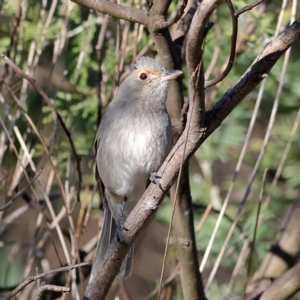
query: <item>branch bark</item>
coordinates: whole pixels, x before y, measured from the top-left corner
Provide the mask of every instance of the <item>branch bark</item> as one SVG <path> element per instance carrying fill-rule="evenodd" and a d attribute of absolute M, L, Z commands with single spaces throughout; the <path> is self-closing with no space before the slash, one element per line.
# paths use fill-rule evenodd
<path fill-rule="evenodd" d="M 155 44 L 161 62 L 166 68 L 170 70 L 175 69 L 181 69 L 181 62 L 174 45 L 168 28 L 162 27 L 161 24 L 165 23 L 167 16 L 167 11 L 170 5 L 171 1 L 169 0 L 163 1 L 154 1 L 153 5 L 149 12 L 149 19 L 147 25 L 149 31 Z M 181 110 L 183 104 L 182 81 L 181 75 L 177 80 L 169 83 L 169 86 L 167 102 L 167 108 L 169 113 L 171 117 L 179 119 Z"/>
<path fill-rule="evenodd" d="M 117 274 L 128 247 L 132 244 L 139 231 L 146 224 L 157 209 L 163 198 L 168 190 L 174 182 L 178 174 L 181 161 L 185 164 L 191 156 L 200 146 L 221 124 L 230 113 L 264 78 L 284 52 L 296 42 L 300 37 L 300 19 L 298 19 L 266 47 L 235 85 L 228 89 L 224 96 L 220 98 L 216 104 L 206 112 L 204 123 L 206 127 L 199 126 L 200 114 L 200 104 L 195 101 L 191 103 L 194 107 L 193 110 L 191 104 L 188 114 L 187 124 L 190 123 L 190 131 L 188 125 L 158 172 L 162 177 L 160 181 L 164 191 L 152 184 L 148 187 L 143 196 L 130 214 L 125 222 L 124 226 L 129 231 L 122 231 L 126 245 L 118 243 L 115 238 L 109 248 L 108 252 L 97 273 L 90 283 L 85 295 L 83 299 L 103 299 L 108 291 L 113 280 Z"/>
<path fill-rule="evenodd" d="M 188 170 L 185 165 L 181 178 L 171 187 L 170 194 L 172 202 L 175 202 L 174 229 L 174 234 L 176 239 L 177 257 L 180 263 L 180 276 L 184 299 L 205 299 L 202 279 L 198 267 L 198 262 L 196 242 L 194 233 L 192 204 L 190 192 Z M 175 48 L 175 45 L 172 40 L 168 28 L 158 29 L 157 25 L 149 28 L 150 32 L 155 43 L 161 60 L 167 69 L 181 69 L 181 61 Z M 172 119 L 180 120 L 183 102 L 183 98 L 182 77 L 176 82 L 172 82 L 169 88 L 168 94 L 167 105 L 168 111 Z M 166 17 L 167 9 L 171 1 L 154 2 L 154 5 L 150 12 L 150 16 L 154 21 L 157 17 L 160 20 Z M 176 189 L 178 185 L 178 190 L 177 199 L 175 199 Z M 164 22 L 159 21 L 152 24 L 160 24 Z"/>
<path fill-rule="evenodd" d="M 194 228 L 194 224 L 192 204 L 189 183 L 188 165 L 184 165 L 178 188 L 178 200 L 175 207 L 174 226 L 177 248 L 177 257 L 180 263 L 180 276 L 184 299 L 206 299 L 204 291 L 203 282 L 199 270 L 199 266 Z M 211 14 L 221 1 L 204 1 L 198 4 L 193 18 L 191 19 L 187 37 L 187 61 L 189 77 L 189 98 L 191 114 L 195 109 L 199 120 L 199 124 L 204 124 L 205 112 L 204 76 L 202 58 L 202 53 L 201 49 L 204 39 L 205 27 Z M 171 198 L 175 201 L 175 193 L 176 182 L 171 189 Z M 186 127 L 190 129 L 190 124 L 188 120 Z"/>
<path fill-rule="evenodd" d="M 111 16 L 116 18 L 134 22 L 145 25 L 146 27 L 148 20 L 147 12 L 144 10 L 139 9 L 123 5 L 117 4 L 113 2 L 102 0 L 93 1 L 95 0 L 70 0 L 72 1 L 88 8 Z"/>

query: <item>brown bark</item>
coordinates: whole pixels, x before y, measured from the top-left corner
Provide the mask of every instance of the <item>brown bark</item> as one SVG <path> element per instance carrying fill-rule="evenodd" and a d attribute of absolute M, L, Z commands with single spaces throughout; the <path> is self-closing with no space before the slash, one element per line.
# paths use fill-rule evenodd
<path fill-rule="evenodd" d="M 123 258 L 143 225 L 147 223 L 162 201 L 166 192 L 173 184 L 178 174 L 181 162 L 186 163 L 191 156 L 210 135 L 219 127 L 222 122 L 239 103 L 259 84 L 286 50 L 294 44 L 300 37 L 300 18 L 272 41 L 256 59 L 236 84 L 229 89 L 221 99 L 211 108 L 206 113 L 204 123 L 206 127 L 199 126 L 203 112 L 201 112 L 201 105 L 202 99 L 200 101 L 193 101 L 194 97 L 190 94 L 190 108 L 188 113 L 187 126 L 176 144 L 158 172 L 162 176 L 161 183 L 164 191 L 152 184 L 148 187 L 143 196 L 128 217 L 124 224 L 128 231 L 123 231 L 124 239 L 127 246 L 121 244 L 114 240 L 110 246 L 107 255 L 97 273 L 88 286 L 84 299 L 104 299 L 105 296 L 113 280 L 117 274 Z M 199 96 L 202 98 L 201 93 L 205 93 L 200 91 Z M 205 83 L 201 82 L 200 87 Z"/>

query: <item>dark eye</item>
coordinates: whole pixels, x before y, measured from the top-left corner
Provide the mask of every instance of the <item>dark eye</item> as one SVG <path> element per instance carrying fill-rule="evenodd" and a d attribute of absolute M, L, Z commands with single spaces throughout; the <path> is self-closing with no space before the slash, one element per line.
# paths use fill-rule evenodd
<path fill-rule="evenodd" d="M 148 76 L 146 73 L 141 73 L 139 77 L 141 80 L 146 80 Z"/>

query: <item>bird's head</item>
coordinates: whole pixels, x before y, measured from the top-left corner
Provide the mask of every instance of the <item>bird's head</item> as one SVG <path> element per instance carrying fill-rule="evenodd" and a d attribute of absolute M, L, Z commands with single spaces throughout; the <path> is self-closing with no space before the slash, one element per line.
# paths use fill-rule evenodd
<path fill-rule="evenodd" d="M 132 95 L 136 95 L 138 98 L 145 97 L 143 98 L 156 97 L 161 100 L 165 101 L 167 95 L 168 81 L 175 79 L 182 74 L 182 71 L 176 70 L 167 70 L 159 63 L 155 60 L 149 57 L 144 56 L 137 60 L 135 66 L 135 70 L 130 74 L 127 77 L 123 82 L 120 87 L 121 90 L 127 89 L 125 90 Z"/>

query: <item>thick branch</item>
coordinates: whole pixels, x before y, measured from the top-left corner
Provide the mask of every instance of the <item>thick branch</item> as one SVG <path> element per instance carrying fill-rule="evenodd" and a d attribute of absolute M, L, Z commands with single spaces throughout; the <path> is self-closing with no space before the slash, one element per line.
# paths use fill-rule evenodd
<path fill-rule="evenodd" d="M 171 2 L 170 0 L 165 0 L 163 1 L 154 1 L 153 5 L 149 12 L 149 19 L 147 27 L 154 41 L 161 63 L 168 69 L 181 69 L 181 62 L 177 54 L 168 28 L 162 28 L 162 24 L 165 22 L 167 15 L 167 11 L 169 6 Z M 171 118 L 175 118 L 179 119 L 182 106 L 183 102 L 182 85 L 182 78 L 180 77 L 175 81 L 170 82 L 169 87 L 167 103 L 167 108 Z"/>
<path fill-rule="evenodd" d="M 96 0 L 98 1 L 90 0 L 70 0 L 72 1 L 88 8 L 111 16 L 116 18 L 134 22 L 142 24 L 146 26 L 147 24 L 148 19 L 147 12 L 144 10 L 134 8 L 123 5 L 117 4 L 116 3 L 103 0 Z"/>
<path fill-rule="evenodd" d="M 174 18 L 171 19 L 166 21 L 162 21 L 160 25 L 160 27 L 161 29 L 166 28 L 176 23 L 180 20 L 183 15 L 187 4 L 187 0 L 183 0 L 183 2 L 179 9 L 178 10 Z"/>
<path fill-rule="evenodd" d="M 143 196 L 132 211 L 125 222 L 124 227 L 129 231 L 122 231 L 127 247 L 114 240 L 110 246 L 106 256 L 90 284 L 84 299 L 103 299 L 108 291 L 113 280 L 117 274 L 127 249 L 133 242 L 138 233 L 141 229 L 150 219 L 162 201 L 165 194 L 174 182 L 178 174 L 180 164 L 182 157 L 185 164 L 191 156 L 206 139 L 219 127 L 221 123 L 230 113 L 262 80 L 264 75 L 268 73 L 280 57 L 300 36 L 300 19 L 299 19 L 290 26 L 267 46 L 241 78 L 238 83 L 229 89 L 225 94 L 209 111 L 209 117 L 206 121 L 207 127 L 204 134 L 201 135 L 201 128 L 197 127 L 199 123 L 197 110 L 190 110 L 187 122 L 191 122 L 191 129 L 187 137 L 187 127 L 179 139 L 157 174 L 162 175 L 161 182 L 164 192 L 159 188 L 152 184 L 148 187 Z"/>
<path fill-rule="evenodd" d="M 180 265 L 180 278 L 184 299 L 205 299 L 203 282 L 199 270 L 199 266 L 194 226 L 194 220 L 192 202 L 190 191 L 188 165 L 186 165 L 183 169 L 178 191 L 178 201 L 175 209 L 174 222 L 174 233 L 176 240 L 176 247 L 177 255 Z M 174 198 L 176 182 L 170 190 L 171 198 Z"/>
<path fill-rule="evenodd" d="M 184 299 L 205 299 L 203 284 L 199 268 L 193 222 L 193 214 L 189 183 L 188 168 L 186 164 L 183 170 L 178 191 L 178 200 L 176 204 L 174 225 L 177 247 L 177 256 L 180 262 L 180 274 Z M 210 15 L 217 6 L 220 1 L 205 1 L 198 5 L 195 14 L 191 23 L 187 38 L 187 61 L 189 77 L 189 105 L 190 109 L 189 114 L 192 115 L 194 120 L 204 120 L 205 110 L 204 103 L 205 99 L 204 88 L 204 76 L 202 60 L 202 53 L 201 49 L 204 37 L 204 31 Z M 186 130 L 188 134 L 191 127 L 192 118 L 187 120 Z M 171 192 L 171 198 L 175 199 L 175 190 L 173 185 Z M 194 123 L 195 127 L 199 128 L 198 124 Z M 198 47 L 198 51 L 191 52 L 194 50 Z"/>
<path fill-rule="evenodd" d="M 153 6 L 152 6 L 150 14 L 158 16 L 162 16 L 166 18 L 168 9 L 172 1 L 173 0 L 162 0 L 160 1 L 153 1 Z"/>

